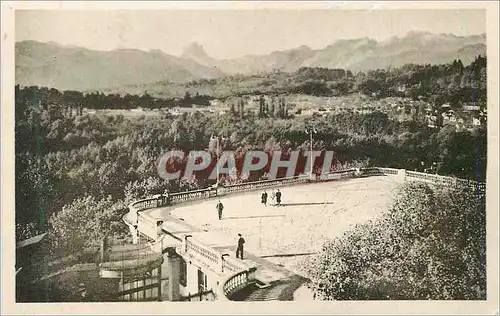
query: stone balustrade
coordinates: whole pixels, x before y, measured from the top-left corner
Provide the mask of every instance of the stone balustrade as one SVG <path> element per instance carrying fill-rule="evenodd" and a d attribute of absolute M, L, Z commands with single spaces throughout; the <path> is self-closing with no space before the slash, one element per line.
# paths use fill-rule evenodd
<path fill-rule="evenodd" d="M 372 168 L 349 169 L 340 171 L 331 172 L 315 179 L 311 179 L 310 175 L 302 175 L 293 177 L 236 184 L 198 190 L 168 194 L 168 196 L 160 195 L 134 202 L 129 205 L 130 212 L 124 217 L 124 221 L 131 227 L 154 240 L 158 240 L 158 229 L 156 219 L 150 217 L 142 211 L 149 209 L 185 202 L 205 199 L 216 196 L 275 187 L 315 182 L 347 179 L 361 176 L 370 176 L 377 175 L 394 176 L 404 181 L 420 181 L 440 185 L 455 185 L 459 183 L 476 187 L 484 192 L 485 188 L 485 183 L 431 174 L 409 171 L 402 169 L 372 167 Z M 228 300 L 231 295 L 249 285 L 253 280 L 254 266 L 250 269 L 231 258 L 225 258 L 222 253 L 192 238 L 185 238 L 183 247 L 178 251 L 191 254 L 219 270 L 223 278 L 215 294 L 217 299 Z M 152 247 L 159 247 L 157 241 Z"/>
<path fill-rule="evenodd" d="M 206 262 L 208 262 L 212 265 L 217 267 L 221 265 L 221 260 L 222 254 L 207 246 L 198 241 L 194 240 L 191 238 L 186 237 L 185 242 L 184 253 L 191 253 L 195 256 Z"/>
<path fill-rule="evenodd" d="M 231 296 L 235 293 L 247 287 L 250 282 L 249 275 L 249 270 L 242 270 L 238 272 L 227 277 L 223 279 L 216 291 L 216 295 L 219 300 L 225 301 L 229 301 Z"/>

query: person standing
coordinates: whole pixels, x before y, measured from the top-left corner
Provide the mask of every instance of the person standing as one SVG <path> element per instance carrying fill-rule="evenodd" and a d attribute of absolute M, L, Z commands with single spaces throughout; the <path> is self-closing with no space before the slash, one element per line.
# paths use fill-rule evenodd
<path fill-rule="evenodd" d="M 266 207 L 267 205 L 267 201 L 268 195 L 266 191 L 264 191 L 261 196 L 261 203 L 265 205 Z"/>
<path fill-rule="evenodd" d="M 243 261 L 243 250 L 245 241 L 241 234 L 238 234 L 239 238 L 238 239 L 238 243 L 236 253 L 236 258 L 241 258 Z"/>
<path fill-rule="evenodd" d="M 281 202 L 281 198 L 282 194 L 279 190 L 279 188 L 276 193 L 276 204 L 279 206 Z"/>
<path fill-rule="evenodd" d="M 220 200 L 219 200 L 217 205 L 216 208 L 218 212 L 218 215 L 220 221 L 222 218 L 222 212 L 224 207 Z"/>

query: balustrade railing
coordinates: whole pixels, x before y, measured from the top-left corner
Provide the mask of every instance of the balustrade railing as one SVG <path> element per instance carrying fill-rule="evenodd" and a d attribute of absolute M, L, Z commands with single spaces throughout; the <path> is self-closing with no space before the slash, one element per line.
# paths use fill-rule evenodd
<path fill-rule="evenodd" d="M 398 175 L 399 169 L 389 168 L 382 168 L 374 167 L 380 170 L 380 172 L 381 172 L 386 175 Z"/>
<path fill-rule="evenodd" d="M 219 287 L 216 292 L 217 292 L 217 298 L 220 300 L 224 300 L 228 301 L 231 296 L 235 293 L 247 287 L 250 281 L 249 278 L 249 270 L 243 270 L 234 274 L 223 279 Z"/>
<path fill-rule="evenodd" d="M 213 196 L 213 189 L 209 188 L 205 189 L 203 189 L 191 191 L 175 193 L 170 194 L 170 203 L 179 203 L 194 200 L 209 198 L 209 197 Z"/>
<path fill-rule="evenodd" d="M 199 242 L 192 240 L 192 238 L 185 238 L 185 252 L 192 252 L 196 256 L 200 257 L 216 266 L 220 266 L 220 262 L 222 255 L 218 252 L 204 245 Z"/>
<path fill-rule="evenodd" d="M 373 167 L 371 168 L 349 169 L 340 171 L 336 171 L 321 175 L 315 179 L 311 179 L 310 175 L 302 175 L 293 177 L 236 184 L 198 190 L 161 195 L 133 202 L 129 206 L 130 214 L 123 219 L 131 226 L 137 224 L 137 229 L 153 239 L 157 238 L 158 231 L 156 219 L 144 214 L 144 210 L 185 202 L 209 198 L 215 196 L 267 188 L 313 182 L 354 178 L 359 176 L 382 175 L 397 176 L 404 171 L 404 179 L 421 181 L 444 185 L 452 185 L 458 183 L 470 185 L 485 190 L 485 183 L 443 176 L 391 168 L 383 168 Z M 221 273 L 228 275 L 221 284 L 217 294 L 218 298 L 227 300 L 230 295 L 248 285 L 250 281 L 248 267 L 242 265 L 237 261 L 230 258 L 225 259 L 221 253 L 208 246 L 190 238 L 185 240 L 183 252 L 187 251 L 221 269 Z M 133 219 L 137 221 L 131 223 Z"/>
<path fill-rule="evenodd" d="M 233 184 L 224 186 L 219 189 L 221 193 L 230 193 L 237 192 L 248 191 L 267 188 L 278 186 L 283 186 L 301 183 L 305 183 L 311 180 L 309 175 L 299 175 L 299 176 L 284 178 L 269 180 L 265 180 L 252 182 Z"/>

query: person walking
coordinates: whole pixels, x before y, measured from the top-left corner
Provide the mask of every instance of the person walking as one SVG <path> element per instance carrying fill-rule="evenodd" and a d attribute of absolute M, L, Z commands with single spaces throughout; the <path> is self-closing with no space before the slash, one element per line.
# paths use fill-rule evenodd
<path fill-rule="evenodd" d="M 263 206 L 267 206 L 267 201 L 268 195 L 266 191 L 264 191 L 261 196 L 261 203 L 265 205 Z"/>
<path fill-rule="evenodd" d="M 222 218 L 222 212 L 224 207 L 220 200 L 219 200 L 217 205 L 216 206 L 216 210 L 217 208 L 219 220 L 223 219 Z"/>
<path fill-rule="evenodd" d="M 276 204 L 279 206 L 281 202 L 281 198 L 282 194 L 279 190 L 280 189 L 278 189 L 275 195 L 276 195 Z"/>
<path fill-rule="evenodd" d="M 245 241 L 241 234 L 238 234 L 239 238 L 238 239 L 238 243 L 236 253 L 236 258 L 241 258 L 243 261 L 243 250 Z"/>

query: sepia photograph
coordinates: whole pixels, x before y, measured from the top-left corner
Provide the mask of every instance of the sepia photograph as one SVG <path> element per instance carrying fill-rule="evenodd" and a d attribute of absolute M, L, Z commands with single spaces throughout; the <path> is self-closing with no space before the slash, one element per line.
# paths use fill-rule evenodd
<path fill-rule="evenodd" d="M 418 302 L 444 302 L 454 314 L 473 311 L 498 315 L 498 11 L 498 2 L 480 2 L 469 6 L 455 2 L 409 4 L 377 2 L 344 4 L 337 2 L 187 2 L 127 3 L 80 2 L 8 3 L 1 7 L 11 18 L 2 21 L 2 274 L 12 279 L 1 290 L 14 298 L 12 304 L 39 313 L 46 307 L 66 305 L 66 313 L 75 313 L 94 305 L 96 312 L 150 313 L 150 307 L 163 314 L 180 314 L 198 305 L 198 313 L 214 312 L 217 306 L 233 306 L 218 312 L 251 313 L 255 312 L 280 313 L 314 312 L 316 304 L 328 313 L 373 313 L 378 310 L 366 306 L 384 306 L 383 314 L 415 312 Z M 476 304 L 460 309 L 457 302 Z M 444 312 L 428 305 L 427 312 Z M 342 308 L 347 303 L 360 304 Z"/>

